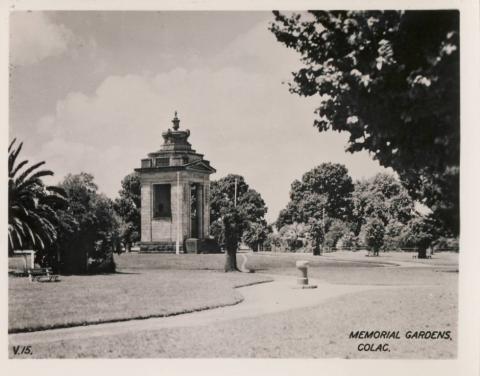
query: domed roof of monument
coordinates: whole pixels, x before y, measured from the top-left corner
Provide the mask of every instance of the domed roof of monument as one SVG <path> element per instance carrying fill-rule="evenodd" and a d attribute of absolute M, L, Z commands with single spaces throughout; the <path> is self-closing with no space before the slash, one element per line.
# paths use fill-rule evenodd
<path fill-rule="evenodd" d="M 215 169 L 210 165 L 209 161 L 203 159 L 203 155 L 196 152 L 188 141 L 190 134 L 189 129 L 183 130 L 180 129 L 180 121 L 176 110 L 172 120 L 173 126 L 162 133 L 163 143 L 158 151 L 149 153 L 147 159 L 142 159 L 142 168 L 139 170 L 150 169 L 166 169 L 185 169 L 201 169 L 211 172 L 215 172 Z"/>

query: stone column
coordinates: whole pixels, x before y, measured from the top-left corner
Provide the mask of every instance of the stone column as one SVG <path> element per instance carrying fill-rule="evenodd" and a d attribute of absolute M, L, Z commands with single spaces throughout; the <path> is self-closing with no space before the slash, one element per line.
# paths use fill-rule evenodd
<path fill-rule="evenodd" d="M 175 188 L 175 194 L 171 195 L 171 199 L 172 209 L 174 204 L 175 210 L 171 210 L 176 214 L 174 216 L 172 212 L 173 225 L 175 229 L 175 251 L 178 255 L 180 252 L 180 248 L 182 248 L 183 239 L 182 232 L 182 219 L 183 215 L 182 211 L 183 197 L 183 185 L 181 181 L 179 172 L 177 172 Z"/>
<path fill-rule="evenodd" d="M 204 238 L 204 188 L 202 184 L 198 184 L 197 187 L 196 193 L 196 197 L 197 209 L 196 207 L 197 215 L 197 232 L 199 240 Z"/>
<path fill-rule="evenodd" d="M 183 234 L 183 239 L 191 237 L 191 187 L 189 182 L 184 183 L 183 192 L 184 190 L 183 203 L 183 212 L 182 225 L 183 231 L 182 236 Z"/>
<path fill-rule="evenodd" d="M 153 199 L 151 196 L 152 192 L 150 183 L 146 183 L 142 182 L 141 189 L 141 242 L 147 242 L 152 241 L 152 207 L 151 209 Z"/>
<path fill-rule="evenodd" d="M 204 220 L 203 231 L 203 237 L 207 239 L 210 235 L 209 229 L 210 223 L 210 183 L 207 181 L 204 186 L 204 211 L 203 216 Z"/>

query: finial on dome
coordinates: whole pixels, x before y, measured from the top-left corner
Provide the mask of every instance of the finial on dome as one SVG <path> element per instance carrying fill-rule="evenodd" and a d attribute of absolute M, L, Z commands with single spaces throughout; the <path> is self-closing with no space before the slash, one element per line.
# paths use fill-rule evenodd
<path fill-rule="evenodd" d="M 180 121 L 177 116 L 177 111 L 175 111 L 173 120 L 172 121 L 172 122 L 174 125 L 173 124 L 173 128 L 175 131 L 179 129 L 179 128 Z"/>

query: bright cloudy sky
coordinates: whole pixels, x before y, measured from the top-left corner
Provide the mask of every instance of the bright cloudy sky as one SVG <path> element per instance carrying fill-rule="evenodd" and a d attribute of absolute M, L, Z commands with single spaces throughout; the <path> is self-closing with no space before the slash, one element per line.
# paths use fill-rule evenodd
<path fill-rule="evenodd" d="M 13 12 L 11 18 L 10 138 L 16 137 L 24 142 L 24 156 L 33 161 L 44 160 L 55 173 L 54 183 L 69 173 L 88 172 L 93 174 L 100 190 L 113 198 L 117 195 L 122 177 L 131 172 L 149 152 L 158 150 L 162 142 L 161 132 L 170 127 L 174 110 L 178 110 L 182 128 L 191 129 L 190 143 L 218 170 L 211 179 L 218 179 L 229 173 L 242 174 L 253 188 L 260 192 L 269 207 L 268 220 L 273 221 L 287 202 L 291 182 L 316 165 L 329 161 L 345 164 L 354 179 L 371 176 L 383 169 L 365 153 L 345 153 L 347 135 L 332 132 L 320 133 L 312 126 L 317 98 L 302 98 L 289 93 L 285 84 L 299 65 L 299 55 L 277 42 L 267 27 L 273 16 L 269 12 Z"/>

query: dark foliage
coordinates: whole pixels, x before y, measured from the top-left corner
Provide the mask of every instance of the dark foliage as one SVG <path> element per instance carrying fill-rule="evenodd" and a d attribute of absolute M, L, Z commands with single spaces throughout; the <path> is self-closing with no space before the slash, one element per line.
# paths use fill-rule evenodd
<path fill-rule="evenodd" d="M 303 67 L 293 74 L 290 91 L 303 96 L 319 95 L 321 104 L 316 110 L 315 126 L 321 131 L 331 130 L 348 132 L 350 136 L 347 150 L 351 152 L 366 150 L 384 166 L 392 167 L 398 174 L 412 196 L 431 208 L 434 216 L 442 222 L 445 232 L 455 235 L 459 233 L 459 177 L 460 135 L 459 118 L 460 108 L 459 67 L 459 12 L 454 10 L 423 11 L 313 11 L 303 14 L 285 14 L 274 11 L 275 20 L 270 27 L 278 41 L 300 53 Z"/>

